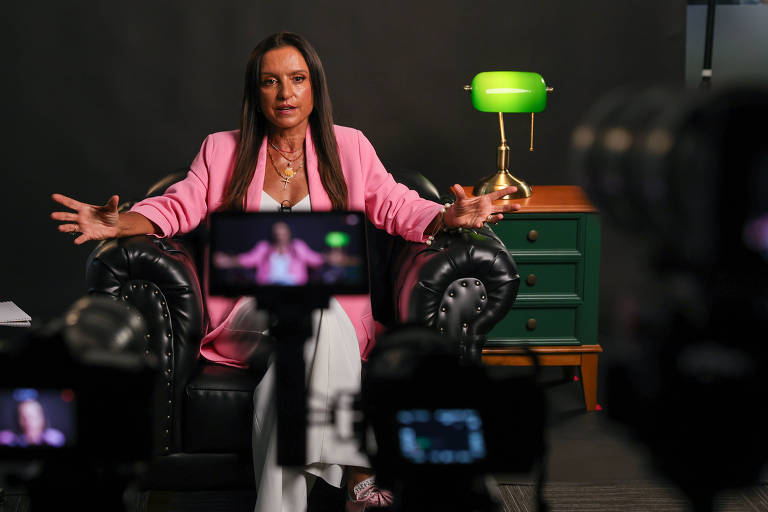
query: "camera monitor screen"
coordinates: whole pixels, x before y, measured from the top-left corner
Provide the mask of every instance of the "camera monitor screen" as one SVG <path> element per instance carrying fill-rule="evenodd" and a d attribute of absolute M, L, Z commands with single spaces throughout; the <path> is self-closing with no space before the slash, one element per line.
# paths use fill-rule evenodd
<path fill-rule="evenodd" d="M 75 393 L 70 389 L 52 389 L 19 388 L 0 390 L 0 448 L 40 449 L 61 448 L 73 446 L 76 440 L 76 412 Z"/>
<path fill-rule="evenodd" d="M 210 215 L 209 262 L 209 289 L 213 295 L 235 296 L 289 289 L 332 294 L 365 294 L 369 290 L 364 215 L 360 212 L 243 212 L 217 212 Z"/>
<path fill-rule="evenodd" d="M 415 464 L 458 465 L 476 463 L 486 458 L 486 448 L 480 415 L 476 409 L 410 409 L 397 411 L 397 427 L 401 456 Z"/>

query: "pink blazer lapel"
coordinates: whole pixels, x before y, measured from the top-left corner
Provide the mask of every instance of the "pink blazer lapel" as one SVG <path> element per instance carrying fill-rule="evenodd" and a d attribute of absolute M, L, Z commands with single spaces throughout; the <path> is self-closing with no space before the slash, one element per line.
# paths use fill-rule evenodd
<path fill-rule="evenodd" d="M 246 210 L 249 211 L 257 211 L 259 210 L 262 194 L 266 167 L 267 151 L 267 137 L 264 137 L 261 144 L 258 155 L 255 173 L 251 183 L 248 188 Z"/>
<path fill-rule="evenodd" d="M 308 123 L 305 139 L 305 148 L 307 175 L 311 207 L 312 211 L 329 211 L 333 208 L 329 197 L 322 184 L 319 173 L 317 155 L 312 138 L 309 124 Z"/>

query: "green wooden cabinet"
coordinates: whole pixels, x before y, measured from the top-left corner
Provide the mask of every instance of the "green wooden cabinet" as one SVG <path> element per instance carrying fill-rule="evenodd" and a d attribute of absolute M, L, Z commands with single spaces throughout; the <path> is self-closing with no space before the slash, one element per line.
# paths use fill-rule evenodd
<path fill-rule="evenodd" d="M 600 248 L 600 223 L 599 214 L 579 187 L 565 186 L 552 187 L 539 186 L 530 198 L 519 200 L 522 206 L 519 212 L 507 215 L 494 228 L 517 263 L 521 281 L 517 300 L 505 318 L 488 333 L 487 349 L 524 345 L 590 345 L 598 343 L 597 336 Z"/>

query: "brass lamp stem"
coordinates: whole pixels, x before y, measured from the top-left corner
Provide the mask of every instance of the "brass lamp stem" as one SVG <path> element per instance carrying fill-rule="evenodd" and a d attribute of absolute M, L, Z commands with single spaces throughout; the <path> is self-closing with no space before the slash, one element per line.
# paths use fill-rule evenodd
<path fill-rule="evenodd" d="M 485 178 L 475 186 L 473 191 L 475 195 L 485 194 L 496 190 L 500 190 L 512 185 L 517 187 L 517 192 L 502 197 L 502 199 L 509 199 L 530 197 L 532 193 L 531 187 L 524 181 L 514 176 L 509 172 L 510 156 L 510 149 L 507 143 L 505 133 L 503 117 L 503 113 L 499 111 L 499 126 L 501 142 L 497 149 L 497 172 L 492 175 Z"/>
<path fill-rule="evenodd" d="M 509 171 L 510 153 L 510 149 L 506 142 L 505 132 L 503 118 L 503 114 L 499 111 L 499 125 L 501 138 L 501 142 L 497 149 L 497 172 Z"/>

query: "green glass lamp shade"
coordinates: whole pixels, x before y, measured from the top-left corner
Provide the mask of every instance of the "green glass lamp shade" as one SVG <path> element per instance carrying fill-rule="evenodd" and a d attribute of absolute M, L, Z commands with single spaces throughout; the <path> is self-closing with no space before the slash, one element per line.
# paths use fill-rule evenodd
<path fill-rule="evenodd" d="M 546 105 L 547 86 L 542 76 L 533 72 L 503 71 L 494 71 L 492 72 L 481 72 L 474 77 L 471 84 L 471 101 L 476 110 L 484 112 L 523 113 L 537 113 L 543 111 Z"/>

